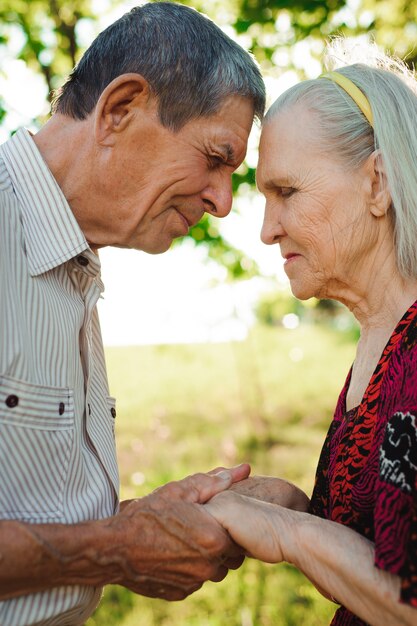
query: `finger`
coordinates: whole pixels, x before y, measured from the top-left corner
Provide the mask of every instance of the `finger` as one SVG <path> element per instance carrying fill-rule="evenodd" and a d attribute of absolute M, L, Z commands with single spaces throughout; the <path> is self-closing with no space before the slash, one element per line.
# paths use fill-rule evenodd
<path fill-rule="evenodd" d="M 243 563 L 245 558 L 245 555 L 241 555 L 233 558 L 229 558 L 224 561 L 224 565 L 229 569 L 235 570 L 239 568 Z"/>
<path fill-rule="evenodd" d="M 226 534 L 227 542 L 223 549 L 223 550 L 220 556 L 220 562 L 227 565 L 228 561 L 233 561 L 240 558 L 244 555 L 244 549 L 233 540 L 230 535 Z M 204 505 L 204 509 L 206 509 L 206 505 Z"/>
<path fill-rule="evenodd" d="M 230 468 L 218 468 L 207 473 L 198 473 L 180 480 L 169 483 L 154 490 L 154 494 L 158 492 L 163 493 L 167 497 L 175 499 L 182 499 L 190 502 L 203 504 L 209 500 L 214 496 L 228 489 L 234 482 L 239 481 L 247 477 L 250 472 L 250 465 L 246 463 Z"/>
<path fill-rule="evenodd" d="M 224 565 L 220 565 L 214 575 L 208 579 L 214 582 L 219 582 L 223 580 L 226 576 L 228 572 L 228 568 Z"/>
<path fill-rule="evenodd" d="M 232 476 L 232 483 L 237 482 L 246 479 L 249 475 L 251 471 L 251 466 L 247 463 L 243 463 L 236 466 L 230 468 L 226 468 L 222 466 L 213 469 L 206 473 L 209 475 L 215 475 L 223 471 L 230 471 Z"/>
<path fill-rule="evenodd" d="M 215 474 L 196 474 L 188 477 L 176 483 L 177 488 L 181 488 L 182 498 L 189 502 L 203 504 L 216 495 L 226 490 L 231 486 L 234 476 L 231 469 L 223 469 Z M 240 474 L 244 473 L 247 470 L 241 470 Z M 170 483 L 174 486 L 176 484 Z"/>
<path fill-rule="evenodd" d="M 207 472 L 208 475 L 213 475 L 219 473 L 221 471 L 226 469 L 226 468 L 222 466 L 219 466 Z"/>
<path fill-rule="evenodd" d="M 200 581 L 190 584 L 182 586 L 173 584 L 168 581 L 163 581 L 152 584 L 140 584 L 139 586 L 135 585 L 127 585 L 133 592 L 147 597 L 163 599 L 169 601 L 177 601 L 182 600 L 202 587 L 204 581 Z"/>
<path fill-rule="evenodd" d="M 248 478 L 249 475 L 251 471 L 251 466 L 247 463 L 243 463 L 239 465 L 231 468 L 230 467 L 230 471 L 232 475 L 232 482 L 235 483 L 245 479 Z"/>
<path fill-rule="evenodd" d="M 181 588 L 170 590 L 164 593 L 164 595 L 158 595 L 158 597 L 165 599 L 169 601 L 179 601 L 183 600 L 191 594 L 198 590 L 203 586 L 203 582 L 199 582 L 188 586 L 185 588 Z"/>

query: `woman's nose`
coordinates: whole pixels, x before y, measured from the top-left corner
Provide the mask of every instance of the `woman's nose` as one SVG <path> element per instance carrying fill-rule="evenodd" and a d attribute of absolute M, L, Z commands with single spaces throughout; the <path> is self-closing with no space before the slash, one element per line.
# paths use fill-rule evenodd
<path fill-rule="evenodd" d="M 265 210 L 263 223 L 261 231 L 261 238 L 262 242 L 268 245 L 271 245 L 279 242 L 282 237 L 286 234 L 281 222 L 280 216 L 280 212 L 276 206 L 272 206 L 267 202 L 265 206 Z"/>

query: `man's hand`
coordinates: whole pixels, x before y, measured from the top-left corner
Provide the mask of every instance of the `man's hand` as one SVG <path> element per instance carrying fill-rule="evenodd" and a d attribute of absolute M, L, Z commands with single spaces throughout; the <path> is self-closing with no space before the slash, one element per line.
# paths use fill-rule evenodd
<path fill-rule="evenodd" d="M 171 600 L 182 599 L 202 586 L 206 580 L 220 581 L 227 575 L 228 569 L 234 569 L 240 566 L 244 558 L 242 552 L 230 538 L 225 530 L 199 505 L 229 487 L 233 482 L 246 478 L 251 470 L 247 464 L 231 469 L 218 468 L 207 474 L 198 474 L 160 487 L 146 497 L 131 501 L 124 506 L 120 514 L 111 519 L 111 527 L 121 544 L 119 550 L 123 555 L 120 574 L 115 582 L 143 595 Z M 110 545 L 105 558 L 112 558 Z"/>
<path fill-rule="evenodd" d="M 270 503 L 277 504 L 290 509 L 301 511 L 307 511 L 309 504 L 309 499 L 303 491 L 293 484 L 283 479 L 267 476 L 253 476 L 231 485 L 229 489 L 237 493 Z"/>
<path fill-rule="evenodd" d="M 0 598 L 4 599 L 66 585 L 88 585 L 99 586 L 112 583 L 122 585 L 140 594 L 170 600 L 180 600 L 199 588 L 206 580 L 219 581 L 225 577 L 229 568 L 237 568 L 244 559 L 242 552 L 216 520 L 203 508 L 202 504 L 229 487 L 233 482 L 246 478 L 251 470 L 247 464 L 229 470 L 220 468 L 207 474 L 197 474 L 180 481 L 167 484 L 145 497 L 124 503 L 119 514 L 107 519 L 76 524 L 28 524 L 11 521 L 0 521 Z"/>

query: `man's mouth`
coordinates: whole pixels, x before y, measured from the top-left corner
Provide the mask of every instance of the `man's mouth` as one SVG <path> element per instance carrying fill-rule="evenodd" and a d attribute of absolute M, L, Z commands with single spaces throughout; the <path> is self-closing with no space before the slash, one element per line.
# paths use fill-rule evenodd
<path fill-rule="evenodd" d="M 186 217 L 177 209 L 176 210 L 178 215 L 179 215 L 187 229 L 188 230 L 192 225 Z"/>
<path fill-rule="evenodd" d="M 175 209 L 182 219 L 187 226 L 188 229 L 191 228 L 197 224 L 201 219 L 204 213 L 201 214 L 196 217 L 194 216 L 190 216 L 186 215 L 179 210 L 180 209 Z"/>

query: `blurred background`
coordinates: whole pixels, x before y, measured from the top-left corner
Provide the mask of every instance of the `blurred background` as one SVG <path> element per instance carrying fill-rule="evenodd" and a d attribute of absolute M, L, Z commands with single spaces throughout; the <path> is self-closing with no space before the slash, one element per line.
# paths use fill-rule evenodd
<path fill-rule="evenodd" d="M 344 308 L 330 301 L 297 302 L 290 293 L 278 247 L 266 247 L 259 240 L 264 205 L 254 186 L 259 127 L 253 127 L 247 157 L 234 176 L 234 209 L 225 220 L 206 218 L 164 255 L 152 256 L 138 252 L 104 248 L 100 253 L 106 291 L 99 305 L 112 394 L 118 398 L 117 436 L 122 498 L 139 497 L 164 482 L 216 466 L 250 461 L 254 472 L 286 477 L 311 493 L 316 462 L 336 401 L 354 354 L 358 330 L 352 317 Z M 359 39 L 370 38 L 413 67 L 417 56 L 417 0 L 194 0 L 183 2 L 209 15 L 226 33 L 255 55 L 265 77 L 269 104 L 284 89 L 305 78 L 314 78 L 322 72 L 322 55 L 327 39 L 340 34 Z M 35 132 L 48 118 L 53 90 L 58 88 L 96 34 L 139 2 L 114 0 L 2 0 L 0 7 L 0 141 L 5 141 L 17 128 L 24 126 Z M 138 597 L 117 586 L 107 588 L 102 603 L 87 626 L 285 626 L 320 626 L 329 622 L 335 606 L 323 599 L 304 577 L 289 565 L 269 566 L 250 561 L 220 584 L 206 583 L 202 589 L 182 603 L 170 603 Z"/>

